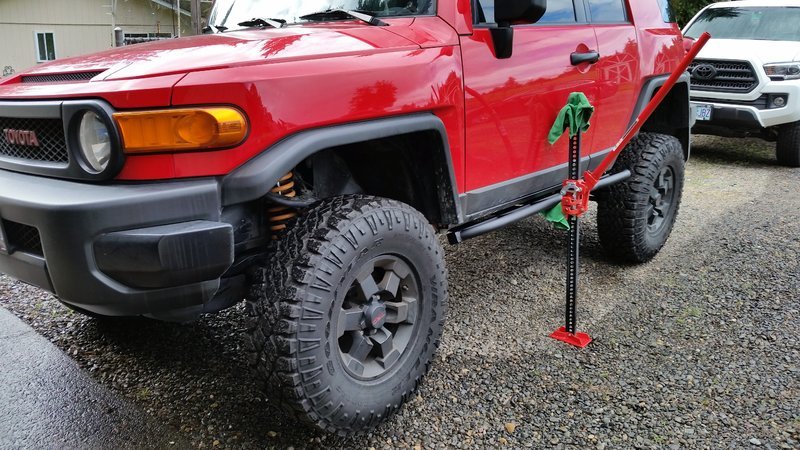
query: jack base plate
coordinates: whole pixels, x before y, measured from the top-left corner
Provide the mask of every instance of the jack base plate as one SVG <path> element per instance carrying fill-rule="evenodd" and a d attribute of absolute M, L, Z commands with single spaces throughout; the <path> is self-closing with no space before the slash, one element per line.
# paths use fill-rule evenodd
<path fill-rule="evenodd" d="M 586 347 L 592 340 L 592 339 L 588 334 L 579 332 L 574 334 L 568 332 L 565 327 L 562 326 L 551 334 L 550 337 L 555 339 L 577 347 L 582 348 Z"/>

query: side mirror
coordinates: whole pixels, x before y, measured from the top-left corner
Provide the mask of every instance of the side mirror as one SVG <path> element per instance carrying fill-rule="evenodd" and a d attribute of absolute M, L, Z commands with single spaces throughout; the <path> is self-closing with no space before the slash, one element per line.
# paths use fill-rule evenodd
<path fill-rule="evenodd" d="M 513 46 L 513 29 L 510 23 L 515 22 L 535 23 L 543 16 L 546 10 L 547 0 L 495 0 L 495 5 L 494 14 L 497 27 L 490 29 L 495 52 L 495 56 L 499 59 L 505 59 L 511 57 Z"/>
<path fill-rule="evenodd" d="M 543 16 L 546 10 L 547 0 L 495 0 L 495 22 L 499 24 L 506 24 L 518 21 L 529 23 L 535 23 Z"/>

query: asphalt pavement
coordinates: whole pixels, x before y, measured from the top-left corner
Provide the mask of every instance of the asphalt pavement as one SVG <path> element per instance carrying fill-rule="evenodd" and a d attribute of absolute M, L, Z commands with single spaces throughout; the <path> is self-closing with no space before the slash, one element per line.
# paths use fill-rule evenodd
<path fill-rule="evenodd" d="M 113 448 L 118 449 L 137 448 L 188 448 L 186 441 L 175 432 L 158 423 L 144 411 L 130 404 L 89 378 L 71 358 L 8 311 L 0 307 L 0 431 L 0 448 L 74 448 L 88 449 Z"/>

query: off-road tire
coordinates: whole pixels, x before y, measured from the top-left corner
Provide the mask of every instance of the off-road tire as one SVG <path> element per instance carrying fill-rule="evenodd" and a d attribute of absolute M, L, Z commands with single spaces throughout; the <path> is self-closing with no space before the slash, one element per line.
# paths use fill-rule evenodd
<path fill-rule="evenodd" d="M 616 172 L 626 169 L 631 170 L 631 177 L 623 182 L 611 186 L 599 197 L 598 206 L 597 225 L 600 242 L 606 253 L 617 260 L 640 263 L 652 259 L 664 245 L 671 232 L 678 213 L 684 181 L 684 158 L 681 144 L 675 137 L 656 133 L 639 133 L 631 142 L 618 159 L 612 171 Z M 659 202 L 662 197 L 654 193 L 661 179 L 659 177 L 665 170 L 672 179 L 673 194 L 671 203 L 661 217 L 653 212 L 654 203 Z M 658 219 L 658 226 L 654 226 L 654 219 Z"/>
<path fill-rule="evenodd" d="M 779 127 L 778 138 L 776 146 L 776 159 L 780 165 L 792 167 L 800 167 L 800 121 L 786 124 Z"/>
<path fill-rule="evenodd" d="M 442 251 L 434 230 L 424 216 L 410 206 L 396 201 L 366 196 L 344 196 L 323 201 L 305 211 L 275 244 L 274 253 L 263 266 L 253 270 L 253 283 L 246 302 L 249 312 L 248 347 L 252 363 L 265 384 L 267 395 L 300 421 L 326 431 L 345 435 L 373 428 L 399 409 L 416 389 L 429 368 L 441 338 L 447 295 L 446 271 Z M 337 330 L 343 328 L 336 317 L 343 311 L 344 297 L 352 295 L 351 282 L 367 264 L 382 255 L 391 255 L 406 262 L 418 284 L 418 316 L 411 327 L 415 332 L 400 356 L 385 373 L 371 380 L 357 379 L 345 365 Z"/>

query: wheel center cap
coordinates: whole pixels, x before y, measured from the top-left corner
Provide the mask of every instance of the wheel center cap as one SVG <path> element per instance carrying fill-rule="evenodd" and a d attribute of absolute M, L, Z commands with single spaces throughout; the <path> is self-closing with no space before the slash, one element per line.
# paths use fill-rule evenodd
<path fill-rule="evenodd" d="M 365 319 L 367 324 L 369 328 L 375 329 L 379 329 L 383 327 L 385 323 L 386 317 L 386 309 L 384 305 L 376 302 L 372 302 L 365 308 L 364 313 Z"/>

